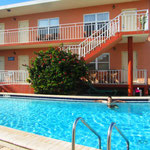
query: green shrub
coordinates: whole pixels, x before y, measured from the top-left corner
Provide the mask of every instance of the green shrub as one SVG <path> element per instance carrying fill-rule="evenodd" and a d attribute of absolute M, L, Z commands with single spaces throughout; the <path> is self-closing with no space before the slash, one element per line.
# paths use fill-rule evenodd
<path fill-rule="evenodd" d="M 77 55 L 70 52 L 66 53 L 68 52 L 63 51 L 59 48 L 57 48 L 51 47 L 50 49 L 45 52 L 41 51 L 37 53 L 36 52 L 34 53 L 38 56 L 34 59 L 36 60 L 31 60 L 31 66 L 28 66 L 29 75 L 29 79 L 27 80 L 35 90 L 35 93 L 46 94 L 78 94 L 78 93 L 82 87 L 83 83 L 82 79 L 86 78 L 87 73 L 87 69 L 85 61 L 83 59 L 79 60 Z"/>

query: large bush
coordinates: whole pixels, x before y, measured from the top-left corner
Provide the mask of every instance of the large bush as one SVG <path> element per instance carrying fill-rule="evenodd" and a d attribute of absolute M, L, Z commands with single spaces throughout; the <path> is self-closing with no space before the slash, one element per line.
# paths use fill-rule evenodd
<path fill-rule="evenodd" d="M 79 60 L 77 55 L 70 52 L 67 52 L 63 51 L 59 48 L 57 48 L 51 47 L 50 49 L 45 52 L 41 51 L 37 53 L 34 53 L 38 56 L 33 60 L 31 60 L 31 64 L 32 65 L 28 66 L 29 76 L 28 82 L 31 83 L 31 84 L 35 91 L 35 93 L 46 94 L 77 94 L 77 92 L 79 92 L 82 87 L 83 83 L 82 79 L 87 77 L 86 76 L 87 72 L 87 68 L 84 60 Z"/>

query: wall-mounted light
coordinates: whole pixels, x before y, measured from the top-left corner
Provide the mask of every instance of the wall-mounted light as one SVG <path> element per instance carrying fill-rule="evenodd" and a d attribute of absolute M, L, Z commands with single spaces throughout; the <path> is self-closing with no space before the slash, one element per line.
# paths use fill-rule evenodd
<path fill-rule="evenodd" d="M 112 9 L 115 9 L 116 7 L 114 3 L 112 6 Z"/>
<path fill-rule="evenodd" d="M 115 51 L 116 49 L 116 47 L 111 48 Z"/>
<path fill-rule="evenodd" d="M 16 19 L 17 18 L 13 17 L 13 20 L 16 21 Z"/>
<path fill-rule="evenodd" d="M 11 9 L 7 9 L 7 12 L 11 12 Z"/>
<path fill-rule="evenodd" d="M 14 50 L 13 54 L 16 55 L 16 52 Z"/>

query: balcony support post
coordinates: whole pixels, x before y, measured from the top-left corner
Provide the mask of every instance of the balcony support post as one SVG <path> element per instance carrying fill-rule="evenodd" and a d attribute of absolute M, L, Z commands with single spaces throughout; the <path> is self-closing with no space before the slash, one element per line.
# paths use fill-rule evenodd
<path fill-rule="evenodd" d="M 144 90 L 144 96 L 148 96 L 149 92 L 148 94 L 148 90 L 149 86 L 147 85 L 145 85 Z"/>
<path fill-rule="evenodd" d="M 128 96 L 133 96 L 133 37 L 128 37 Z"/>

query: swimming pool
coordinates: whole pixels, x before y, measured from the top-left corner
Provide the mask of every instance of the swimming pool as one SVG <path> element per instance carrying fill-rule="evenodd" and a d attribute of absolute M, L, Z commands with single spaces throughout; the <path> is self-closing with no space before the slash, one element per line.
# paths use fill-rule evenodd
<path fill-rule="evenodd" d="M 80 102 L 49 101 L 42 100 L 38 100 L 26 98 L 0 98 L 0 125 L 2 125 L 13 128 L 33 133 L 49 137 L 66 141 L 71 142 L 72 130 L 73 123 L 77 117 L 83 117 L 85 121 L 99 133 L 102 139 L 102 149 L 106 150 L 107 138 L 107 134 L 108 128 L 111 122 L 115 122 L 120 130 L 125 134 L 128 139 L 130 143 L 130 150 L 149 150 L 150 148 L 150 103 L 124 103 L 116 104 L 120 107 L 117 109 L 110 109 L 104 104 L 100 103 Z M 92 147 L 98 148 L 98 141 L 97 137 L 86 128 L 83 124 L 79 122 L 77 126 L 76 133 L 76 143 Z M 124 141 L 120 135 L 113 129 L 112 138 L 112 149 L 126 150 L 126 146 Z"/>

